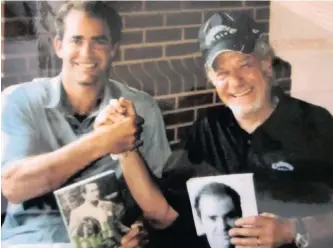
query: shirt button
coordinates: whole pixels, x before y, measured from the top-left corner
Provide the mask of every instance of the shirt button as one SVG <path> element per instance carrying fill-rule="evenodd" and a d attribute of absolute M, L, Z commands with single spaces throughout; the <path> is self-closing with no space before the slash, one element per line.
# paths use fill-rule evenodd
<path fill-rule="evenodd" d="M 251 145 L 252 141 L 251 143 L 251 140 L 248 140 L 247 143 L 249 145 Z"/>

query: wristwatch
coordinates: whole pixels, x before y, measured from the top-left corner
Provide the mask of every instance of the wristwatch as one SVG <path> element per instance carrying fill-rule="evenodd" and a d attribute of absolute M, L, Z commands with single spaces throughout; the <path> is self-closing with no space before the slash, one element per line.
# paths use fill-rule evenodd
<path fill-rule="evenodd" d="M 296 219 L 296 232 L 295 243 L 298 248 L 305 248 L 309 247 L 309 236 L 305 228 L 305 227 L 304 223 L 302 219 Z"/>

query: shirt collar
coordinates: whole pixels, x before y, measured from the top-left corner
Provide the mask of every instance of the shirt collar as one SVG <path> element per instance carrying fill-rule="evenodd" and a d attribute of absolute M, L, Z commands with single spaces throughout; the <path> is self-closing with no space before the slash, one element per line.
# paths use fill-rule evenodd
<path fill-rule="evenodd" d="M 71 112 L 70 109 L 62 83 L 62 76 L 60 73 L 59 75 L 51 79 L 50 86 L 48 94 L 48 98 L 49 100 L 45 107 L 50 109 L 62 107 L 63 108 L 70 112 Z M 93 112 L 92 110 L 91 116 L 95 116 L 96 115 L 104 108 L 109 104 L 109 100 L 110 100 L 112 96 L 111 93 L 111 87 L 110 89 L 111 83 L 107 80 L 106 80 L 100 93 L 98 97 L 98 100 L 100 100 L 100 105 Z"/>
<path fill-rule="evenodd" d="M 49 89 L 47 93 L 48 97 L 49 100 L 45 106 L 45 108 L 49 108 L 50 109 L 58 107 L 61 97 L 61 90 L 62 86 L 61 79 L 61 74 L 59 74 L 59 75 L 51 79 L 50 85 Z"/>

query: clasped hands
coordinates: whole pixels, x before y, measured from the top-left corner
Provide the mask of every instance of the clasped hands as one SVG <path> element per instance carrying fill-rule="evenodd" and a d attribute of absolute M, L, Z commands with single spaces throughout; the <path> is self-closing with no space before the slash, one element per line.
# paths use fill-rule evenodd
<path fill-rule="evenodd" d="M 264 213 L 257 216 L 246 217 L 239 219 L 235 222 L 236 227 L 229 230 L 229 234 L 231 237 L 231 243 L 235 245 L 235 248 L 253 248 L 257 247 L 264 248 L 277 248 L 283 245 L 293 243 L 295 235 L 295 224 L 293 220 L 285 219 L 279 217 L 275 215 L 267 213 Z"/>
<path fill-rule="evenodd" d="M 113 140 L 113 143 L 110 148 L 110 153 L 115 154 L 119 154 L 134 150 L 143 145 L 143 141 L 139 139 L 142 131 L 141 126 L 144 120 L 138 115 L 136 113 L 134 106 L 132 102 L 122 97 L 118 99 L 112 99 L 109 105 L 102 110 L 96 118 L 94 124 L 94 130 L 100 129 L 111 125 L 113 128 L 112 133 L 109 138 Z"/>

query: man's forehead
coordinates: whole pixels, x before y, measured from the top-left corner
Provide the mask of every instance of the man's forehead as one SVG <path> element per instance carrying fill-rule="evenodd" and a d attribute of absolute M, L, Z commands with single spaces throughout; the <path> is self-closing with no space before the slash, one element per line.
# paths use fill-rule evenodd
<path fill-rule="evenodd" d="M 103 35 L 108 37 L 109 35 L 109 30 L 107 25 L 105 21 L 104 21 L 100 18 L 94 16 L 82 10 L 77 10 L 73 9 L 75 10 L 70 10 L 66 17 L 64 19 L 64 32 L 68 31 L 67 35 L 72 37 L 75 36 L 89 36 L 89 38 L 94 37 L 103 36 Z"/>
<path fill-rule="evenodd" d="M 223 215 L 233 210 L 235 206 L 230 196 L 226 195 L 221 196 L 215 195 L 203 195 L 200 200 L 200 208 L 203 215 Z"/>
<path fill-rule="evenodd" d="M 255 57 L 251 54 L 247 54 L 239 52 L 233 51 L 227 51 L 219 54 L 216 58 L 213 64 L 213 68 L 217 69 L 218 68 L 232 66 L 230 65 L 242 63 L 247 61 L 251 61 L 255 59 Z"/>

